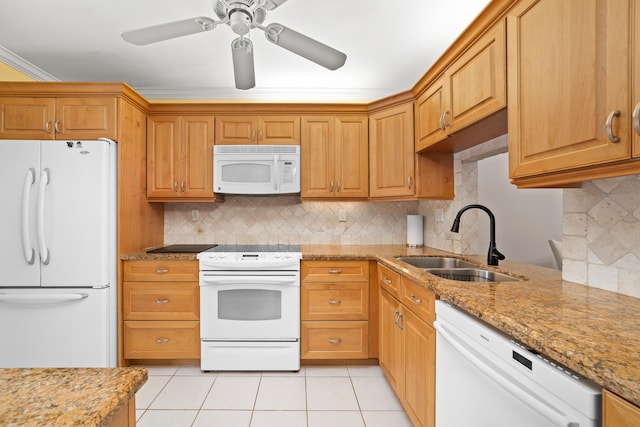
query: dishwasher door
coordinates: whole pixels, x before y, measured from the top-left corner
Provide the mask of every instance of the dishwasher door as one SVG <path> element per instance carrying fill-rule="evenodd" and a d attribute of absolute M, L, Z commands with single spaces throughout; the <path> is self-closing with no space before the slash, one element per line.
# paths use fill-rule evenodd
<path fill-rule="evenodd" d="M 574 376 L 521 347 L 508 337 L 443 301 L 436 301 L 436 308 L 436 395 L 436 427 L 456 427 L 463 426 L 486 427 L 600 427 L 600 388 L 588 380 Z"/>

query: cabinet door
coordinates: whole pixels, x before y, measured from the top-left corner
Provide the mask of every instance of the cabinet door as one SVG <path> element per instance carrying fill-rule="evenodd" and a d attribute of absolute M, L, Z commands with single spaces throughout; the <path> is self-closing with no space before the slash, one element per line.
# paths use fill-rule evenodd
<path fill-rule="evenodd" d="M 257 138 L 258 119 L 254 116 L 231 116 L 227 117 L 216 117 L 215 124 L 215 144 L 220 145 L 236 145 L 257 144 Z"/>
<path fill-rule="evenodd" d="M 212 116 L 197 116 L 193 117 L 187 116 L 182 118 L 182 128 L 181 197 L 196 198 L 210 198 L 214 197 L 213 190 L 213 155 L 214 133 L 214 121 Z"/>
<path fill-rule="evenodd" d="M 179 197 L 180 185 L 180 140 L 181 136 L 180 117 L 176 116 L 149 117 L 147 125 L 147 197 L 167 197 L 171 198 Z"/>
<path fill-rule="evenodd" d="M 529 0 L 520 2 L 507 15 L 508 88 L 508 113 L 510 177 L 517 178 L 622 160 L 630 158 L 629 127 L 630 114 L 628 110 L 629 98 L 629 0 L 578 0 L 558 2 L 554 0 Z M 605 127 L 609 115 L 618 109 L 622 114 L 612 120 L 612 132 L 621 139 L 617 144 L 609 140 Z"/>
<path fill-rule="evenodd" d="M 637 407 L 607 390 L 603 390 L 603 427 L 631 427 L 640 425 L 640 408 Z"/>
<path fill-rule="evenodd" d="M 421 96 L 417 99 L 416 108 L 416 152 L 420 151 L 446 138 L 445 129 L 441 119 L 444 112 L 446 111 L 445 78 L 442 77 L 431 84 Z"/>
<path fill-rule="evenodd" d="M 499 23 L 481 37 L 458 59 L 445 72 L 447 92 L 447 109 L 445 110 L 446 132 L 451 134 L 474 123 L 506 106 L 506 45 L 504 20 Z"/>
<path fill-rule="evenodd" d="M 399 398 L 403 399 L 403 353 L 402 332 L 397 325 L 400 312 L 400 303 L 385 290 L 381 290 L 380 297 L 379 350 L 379 363 L 387 379 Z"/>
<path fill-rule="evenodd" d="M 410 196 L 414 194 L 414 160 L 415 154 L 413 120 L 413 104 L 408 104 L 375 114 L 370 117 L 370 197 Z"/>
<path fill-rule="evenodd" d="M 404 402 L 407 413 L 415 426 L 426 427 L 433 427 L 435 423 L 435 341 L 436 337 L 434 329 L 409 310 L 404 310 L 402 321 L 404 345 Z"/>
<path fill-rule="evenodd" d="M 0 138 L 5 139 L 55 139 L 54 123 L 55 119 L 55 98 L 33 98 L 11 97 L 2 97 L 0 101 Z"/>
<path fill-rule="evenodd" d="M 365 282 L 358 283 L 302 283 L 301 290 L 301 320 L 368 320 L 369 304 L 369 283 Z"/>
<path fill-rule="evenodd" d="M 56 120 L 55 125 L 56 135 L 56 139 L 96 139 L 102 137 L 117 139 L 117 126 L 116 117 L 117 101 L 115 97 L 107 97 L 103 98 L 58 98 L 56 101 Z"/>
<path fill-rule="evenodd" d="M 301 141 L 301 197 L 332 197 L 335 186 L 334 169 L 335 150 L 334 141 L 334 118 L 330 116 L 311 116 L 302 118 Z"/>
<path fill-rule="evenodd" d="M 300 145 L 300 117 L 294 116 L 260 116 L 258 122 L 258 144 L 269 145 Z"/>
<path fill-rule="evenodd" d="M 345 198 L 368 197 L 369 191 L 368 176 L 368 118 L 364 116 L 357 116 L 353 117 L 336 117 L 336 131 L 335 144 L 336 155 L 335 159 L 336 175 L 335 197 Z"/>

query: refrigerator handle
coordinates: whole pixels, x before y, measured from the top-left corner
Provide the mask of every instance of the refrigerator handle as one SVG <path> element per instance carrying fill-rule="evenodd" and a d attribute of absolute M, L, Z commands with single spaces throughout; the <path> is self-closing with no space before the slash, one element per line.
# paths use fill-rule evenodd
<path fill-rule="evenodd" d="M 34 264 L 35 258 L 35 250 L 31 245 L 30 230 L 29 223 L 30 211 L 29 213 L 31 194 L 31 187 L 35 182 L 35 168 L 30 168 L 26 174 L 23 186 L 21 220 L 21 228 L 23 251 L 26 262 L 31 265 Z"/>
<path fill-rule="evenodd" d="M 46 246 L 44 225 L 45 219 L 45 194 L 46 188 L 49 183 L 50 175 L 49 177 L 50 172 L 48 168 L 46 168 L 42 171 L 39 189 L 38 200 L 37 234 L 41 261 L 44 265 L 48 265 L 50 256 L 49 251 Z"/>
<path fill-rule="evenodd" d="M 79 293 L 69 293 L 67 294 L 45 294 L 37 295 L 27 294 L 23 295 L 21 294 L 0 294 L 0 303 L 27 305 L 56 304 L 55 303 L 76 301 L 88 298 L 89 294 Z"/>

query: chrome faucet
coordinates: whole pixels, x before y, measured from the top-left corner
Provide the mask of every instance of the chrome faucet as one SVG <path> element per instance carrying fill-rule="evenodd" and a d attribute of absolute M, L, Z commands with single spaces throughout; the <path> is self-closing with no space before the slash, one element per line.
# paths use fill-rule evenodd
<path fill-rule="evenodd" d="M 463 213 L 470 209 L 479 209 L 485 211 L 489 215 L 490 223 L 490 243 L 488 252 L 487 263 L 489 265 L 498 265 L 499 260 L 504 260 L 505 256 L 497 250 L 495 239 L 495 218 L 492 212 L 485 206 L 477 204 L 472 204 L 464 207 L 458 212 L 451 228 L 451 232 L 459 233 L 460 220 Z"/>

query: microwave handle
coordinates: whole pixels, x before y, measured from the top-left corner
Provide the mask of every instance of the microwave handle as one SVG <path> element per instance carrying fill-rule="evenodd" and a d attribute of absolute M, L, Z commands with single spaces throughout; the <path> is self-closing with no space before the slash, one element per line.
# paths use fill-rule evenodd
<path fill-rule="evenodd" d="M 279 155 L 275 153 L 274 157 L 274 161 L 275 165 L 274 169 L 275 179 L 275 190 L 277 194 L 279 191 L 280 182 L 279 169 Z"/>

